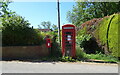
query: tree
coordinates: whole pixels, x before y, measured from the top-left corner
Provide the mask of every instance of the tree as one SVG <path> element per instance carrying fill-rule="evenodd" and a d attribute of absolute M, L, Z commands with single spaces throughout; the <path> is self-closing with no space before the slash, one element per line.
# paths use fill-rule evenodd
<path fill-rule="evenodd" d="M 41 25 L 39 25 L 39 28 L 41 27 L 41 28 L 43 27 L 44 29 L 50 29 L 51 28 L 51 22 L 49 21 L 46 22 L 46 21 L 41 22 Z M 42 26 L 42 27 L 41 26 Z"/>
<path fill-rule="evenodd" d="M 8 9 L 9 2 L 10 3 L 12 2 L 9 0 L 1 0 L 0 3 L 0 34 L 2 31 L 2 27 L 3 27 L 2 23 L 2 19 L 6 17 L 10 16 L 10 14 L 14 13 L 12 12 Z"/>
<path fill-rule="evenodd" d="M 0 7 L 1 5 L 0 9 L 1 7 L 0 14 L 1 17 L 0 20 L 3 22 L 1 23 L 3 27 L 3 30 L 8 27 L 12 26 L 12 27 L 16 26 L 21 27 L 29 27 L 30 23 L 29 24 L 27 19 L 25 22 L 25 19 L 21 16 L 17 15 L 16 13 L 11 11 L 11 10 L 8 9 L 8 5 L 12 2 L 9 0 L 5 0 L 4 2 L 4 0 L 0 2 Z"/>
<path fill-rule="evenodd" d="M 1 6 L 2 10 L 3 11 L 0 11 L 2 13 L 0 19 L 2 21 L 1 25 L 2 23 L 1 29 L 2 27 L 2 45 L 5 46 L 9 46 L 13 45 L 11 46 L 18 45 L 36 45 L 40 44 L 41 40 L 42 42 L 42 37 L 36 32 L 38 31 L 36 31 L 30 27 L 29 26 L 30 24 L 27 19 L 26 21 L 24 17 L 23 19 L 23 17 L 18 15 L 14 12 L 12 12 L 12 11 L 8 9 L 8 4 L 10 3 L 5 1 L 3 2 L 4 1 L 0 2 L 0 4 L 2 7 Z"/>
<path fill-rule="evenodd" d="M 42 28 L 45 29 L 50 29 L 54 30 L 58 29 L 57 25 L 53 24 L 52 25 L 50 21 L 44 21 L 40 23 L 42 24 L 37 26 L 39 27 L 37 28 L 42 29 Z"/>
<path fill-rule="evenodd" d="M 7 0 L 3 0 L 1 1 L 0 2 L 0 17 L 10 16 L 12 14 L 16 12 L 12 12 L 12 11 L 8 9 L 8 5 L 13 1 Z"/>
<path fill-rule="evenodd" d="M 97 18 L 102 17 L 109 15 L 111 15 L 115 13 L 120 12 L 120 7 L 119 9 L 120 5 L 120 2 L 93 2 L 90 8 L 91 9 L 91 13 L 95 13 L 93 15 L 93 17 Z"/>
<path fill-rule="evenodd" d="M 70 22 L 71 22 L 78 27 L 79 26 L 81 26 L 79 25 L 85 22 L 85 21 L 90 20 L 93 16 L 88 12 L 88 8 L 87 7 L 89 4 L 89 2 L 76 2 L 76 6 L 73 6 L 73 10 L 72 11 L 68 11 L 67 14 L 67 18 L 69 21 Z"/>
<path fill-rule="evenodd" d="M 52 27 L 53 30 L 57 30 L 58 29 L 57 25 L 53 24 Z"/>
<path fill-rule="evenodd" d="M 74 5 L 72 11 L 68 11 L 67 14 L 67 18 L 69 22 L 71 22 L 78 27 L 83 23 L 86 21 L 90 20 L 94 18 L 98 18 L 113 14 L 114 13 L 120 12 L 120 7 L 119 9 L 120 5 L 120 2 L 91 2 L 87 1 L 85 2 L 76 2 L 76 3 L 75 7 Z"/>

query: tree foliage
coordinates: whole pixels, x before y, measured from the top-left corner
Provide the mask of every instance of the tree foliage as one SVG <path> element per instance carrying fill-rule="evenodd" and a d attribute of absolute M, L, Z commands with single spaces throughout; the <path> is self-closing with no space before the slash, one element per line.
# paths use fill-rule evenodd
<path fill-rule="evenodd" d="M 44 20 L 42 23 L 41 21 L 41 25 L 46 29 L 50 29 L 51 25 L 51 22 L 49 21 L 45 22 Z"/>
<path fill-rule="evenodd" d="M 0 2 L 0 17 L 10 16 L 12 14 L 16 12 L 12 12 L 12 11 L 8 9 L 8 5 L 13 1 L 7 0 L 3 0 L 1 1 Z"/>
<path fill-rule="evenodd" d="M 53 24 L 52 27 L 53 30 L 57 30 L 58 29 L 57 25 Z"/>
<path fill-rule="evenodd" d="M 50 21 L 43 21 L 43 23 L 42 21 L 40 25 L 38 25 L 39 29 L 43 29 L 41 28 L 46 29 L 50 29 L 54 30 L 58 29 L 57 25 L 53 24 L 52 25 Z"/>
<path fill-rule="evenodd" d="M 40 29 L 50 29 L 51 27 L 51 22 L 49 21 L 43 21 L 43 23 L 42 21 L 40 25 L 38 25 L 39 30 Z"/>
<path fill-rule="evenodd" d="M 98 18 L 113 14 L 119 12 L 120 12 L 120 7 L 119 9 L 120 5 L 120 2 L 91 2 L 87 1 L 85 2 L 76 2 L 76 3 L 75 7 L 74 5 L 72 11 L 68 11 L 67 16 L 68 21 L 73 23 L 74 24 L 78 27 L 79 26 L 86 21 L 90 20 L 94 18 Z"/>
<path fill-rule="evenodd" d="M 2 8 L 1 13 L 2 28 L 1 26 L 2 30 L 2 44 L 3 46 L 7 46 L 22 45 L 36 45 L 41 44 L 42 40 L 42 35 L 41 37 L 39 33 L 38 32 L 38 31 L 35 30 L 28 26 L 31 24 L 27 21 L 29 20 L 25 20 L 25 18 L 22 18 L 24 17 L 18 15 L 14 12 L 12 12 L 12 11 L 8 9 L 8 4 L 11 2 L 7 1 L 3 1 L 1 2 L 0 3 L 1 7 L 2 5 L 1 10 Z"/>

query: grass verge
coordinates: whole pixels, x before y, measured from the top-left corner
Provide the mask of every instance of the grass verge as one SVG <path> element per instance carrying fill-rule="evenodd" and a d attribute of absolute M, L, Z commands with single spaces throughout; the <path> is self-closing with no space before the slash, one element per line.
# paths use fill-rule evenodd
<path fill-rule="evenodd" d="M 118 58 L 114 57 L 110 55 L 107 55 L 99 53 L 100 54 L 86 54 L 86 58 L 89 59 L 99 60 L 107 62 L 117 62 L 115 63 L 119 62 Z"/>

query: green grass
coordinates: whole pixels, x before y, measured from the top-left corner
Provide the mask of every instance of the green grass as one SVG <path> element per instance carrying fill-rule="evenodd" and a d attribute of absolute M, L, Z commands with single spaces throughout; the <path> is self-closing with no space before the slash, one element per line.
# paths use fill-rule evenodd
<path fill-rule="evenodd" d="M 85 54 L 84 52 L 84 57 L 78 57 L 75 59 L 71 57 L 66 56 L 60 57 L 42 57 L 38 59 L 30 59 L 27 61 L 36 62 L 78 62 L 85 61 L 89 59 L 98 60 L 102 60 L 104 63 L 104 61 L 109 63 L 110 62 L 114 62 L 115 63 L 119 62 L 118 59 L 112 56 L 99 53 L 100 54 Z"/>
<path fill-rule="evenodd" d="M 119 62 L 117 58 L 110 55 L 107 55 L 99 53 L 100 54 L 86 54 L 86 58 L 88 59 L 92 59 L 101 60 L 108 62 Z"/>
<path fill-rule="evenodd" d="M 87 59 L 101 60 L 103 61 L 110 62 L 119 62 L 117 58 L 118 57 L 113 57 L 112 55 L 108 55 L 96 52 L 98 53 L 96 54 L 87 54 L 82 50 L 83 49 L 77 46 L 76 49 L 76 55 L 77 59 L 75 60 L 79 61 L 83 61 Z"/>

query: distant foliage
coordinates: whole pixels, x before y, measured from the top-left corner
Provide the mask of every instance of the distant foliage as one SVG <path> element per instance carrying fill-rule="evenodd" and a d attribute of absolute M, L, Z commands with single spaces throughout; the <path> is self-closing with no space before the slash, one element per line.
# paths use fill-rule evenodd
<path fill-rule="evenodd" d="M 120 2 L 89 2 L 89 0 L 85 0 L 84 2 L 79 2 L 79 0 L 76 2 L 76 5 L 74 5 L 72 11 L 68 11 L 67 16 L 68 21 L 72 23 L 78 27 L 85 22 L 90 20 L 94 18 L 101 18 L 105 16 L 114 14 L 115 13 L 120 12 L 120 7 L 119 9 L 120 5 Z"/>
<path fill-rule="evenodd" d="M 49 21 L 45 22 L 47 21 L 42 21 L 44 22 L 41 22 L 42 27 L 45 29 L 50 29 L 51 27 L 51 22 Z M 40 28 L 40 25 L 39 26 Z"/>
<path fill-rule="evenodd" d="M 42 21 L 40 25 L 38 25 L 39 29 L 46 29 L 57 30 L 58 29 L 57 25 L 53 24 L 52 25 L 50 21 L 43 21 L 43 23 Z"/>

